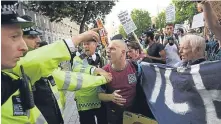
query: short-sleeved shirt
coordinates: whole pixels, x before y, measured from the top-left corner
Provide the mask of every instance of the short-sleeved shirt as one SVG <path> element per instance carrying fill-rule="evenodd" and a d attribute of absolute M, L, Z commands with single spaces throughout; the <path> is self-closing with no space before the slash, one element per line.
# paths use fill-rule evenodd
<path fill-rule="evenodd" d="M 169 44 L 166 44 L 165 48 L 166 56 L 166 64 L 170 66 L 172 66 L 181 61 L 181 60 L 178 54 L 178 49 L 176 45 L 174 43 L 171 47 Z"/>
<path fill-rule="evenodd" d="M 125 103 L 124 107 L 128 107 L 132 105 L 134 101 L 134 99 L 136 95 L 136 83 L 137 85 L 136 71 L 135 67 L 128 61 L 127 60 L 127 64 L 125 69 L 121 71 L 117 71 L 112 68 L 111 65 L 112 64 L 109 64 L 103 67 L 104 70 L 112 74 L 112 78 L 113 77 L 111 82 L 107 84 L 105 88 L 101 88 L 107 93 L 112 93 L 116 90 L 122 90 L 118 93 L 123 96 L 122 97 L 126 99 L 126 103 Z M 114 104 L 113 102 L 112 104 Z"/>
<path fill-rule="evenodd" d="M 147 52 L 149 56 L 157 57 L 161 57 L 159 53 L 160 53 L 160 51 L 164 50 L 164 46 L 161 44 L 157 43 L 154 43 L 148 48 Z M 160 60 L 158 60 L 152 59 L 152 62 L 155 63 L 161 63 L 165 64 L 166 63 Z"/>

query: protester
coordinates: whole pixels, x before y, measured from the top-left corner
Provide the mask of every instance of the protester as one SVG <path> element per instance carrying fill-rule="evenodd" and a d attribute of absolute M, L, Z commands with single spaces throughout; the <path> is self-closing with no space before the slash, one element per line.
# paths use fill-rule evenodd
<path fill-rule="evenodd" d="M 154 42 L 154 33 L 151 31 L 146 31 L 145 33 L 146 35 L 146 39 L 145 39 L 147 46 L 148 44 L 147 49 L 147 54 L 146 56 L 149 60 L 150 58 L 152 62 L 155 63 L 163 63 L 161 64 L 165 63 L 166 58 L 166 54 L 164 48 L 165 47 L 161 44 L 157 43 Z"/>
<path fill-rule="evenodd" d="M 145 56 L 139 44 L 140 43 L 138 43 L 135 41 L 131 41 L 127 43 L 128 50 L 127 53 L 127 58 L 132 60 L 134 61 L 138 61 L 138 63 L 142 61 L 147 62 L 152 62 L 151 59 L 149 59 L 146 57 Z"/>
<path fill-rule="evenodd" d="M 126 110 L 130 111 L 132 108 L 133 101 L 136 95 L 136 84 L 137 82 L 135 74 L 136 70 L 126 61 L 126 53 L 127 49 L 126 45 L 123 40 L 112 40 L 107 49 L 107 55 L 111 62 L 111 64 L 105 65 L 104 70 L 111 73 L 114 79 L 113 80 L 107 87 L 107 89 L 102 89 L 106 91 L 104 93 L 100 93 L 98 94 L 99 98 L 103 101 L 108 102 L 108 104 L 106 104 L 107 108 L 107 114 L 108 122 L 111 124 L 122 124 L 123 120 L 123 112 Z"/>
<path fill-rule="evenodd" d="M 206 0 L 207 1 L 203 1 L 201 2 L 203 9 L 203 10 L 205 21 L 207 24 L 212 33 L 214 33 L 215 36 L 218 41 L 219 45 L 219 46 L 218 50 L 215 51 L 213 57 L 209 60 L 221 60 L 221 32 L 220 34 L 221 30 L 221 24 L 219 19 L 218 21 L 218 19 L 215 12 L 213 10 L 213 6 L 209 3 L 214 1 L 210 1 Z"/>
<path fill-rule="evenodd" d="M 171 37 L 167 39 L 168 41 L 168 42 L 165 47 L 164 49 L 166 53 L 166 63 L 168 66 L 172 66 L 177 63 L 181 61 L 178 51 L 178 45 L 177 45 L 172 37 Z"/>
<path fill-rule="evenodd" d="M 178 38 L 176 39 L 178 39 L 178 43 L 180 43 L 182 37 L 184 36 L 184 32 L 183 28 L 178 28 L 178 30 L 177 34 Z"/>
<path fill-rule="evenodd" d="M 188 67 L 192 65 L 201 63 L 205 61 L 205 52 L 206 46 L 205 39 L 202 37 L 196 35 L 188 34 L 189 35 L 185 35 L 181 40 L 180 48 L 179 52 L 182 60 L 182 62 L 180 62 L 175 65 L 176 67 L 181 66 Z"/>
<path fill-rule="evenodd" d="M 177 41 L 176 35 L 174 33 L 174 24 L 172 23 L 167 23 L 165 29 L 164 41 L 163 42 L 164 46 L 168 43 L 168 39 L 174 39 L 174 41 L 177 45 L 178 42 Z"/>
<path fill-rule="evenodd" d="M 139 82 L 139 76 L 137 75 L 139 72 L 138 66 L 132 62 L 126 60 L 126 56 L 127 48 L 126 44 L 123 40 L 119 39 L 116 39 L 111 41 L 107 49 L 107 55 L 110 61 L 110 64 L 109 64 L 104 67 L 103 67 L 106 71 L 111 73 L 113 78 L 111 82 L 107 85 L 101 87 L 98 94 L 99 98 L 100 99 L 105 102 L 106 102 L 107 112 L 108 123 L 111 124 L 122 124 L 123 122 L 123 112 L 126 111 L 141 110 L 139 113 L 142 114 L 153 117 L 152 113 L 151 113 L 145 100 L 144 101 L 145 97 L 144 94 L 142 97 L 142 89 Z M 134 103 L 138 101 L 142 101 L 141 102 L 136 104 Z M 136 106 L 136 109 L 134 109 L 134 106 Z M 143 113 L 141 112 L 143 109 Z M 142 105 L 142 109 L 141 108 Z"/>
<path fill-rule="evenodd" d="M 215 39 L 214 39 L 212 34 L 210 34 L 207 39 L 208 41 L 206 44 L 206 59 L 210 61 L 212 61 L 216 60 L 216 56 L 217 52 L 219 49 L 219 42 Z"/>

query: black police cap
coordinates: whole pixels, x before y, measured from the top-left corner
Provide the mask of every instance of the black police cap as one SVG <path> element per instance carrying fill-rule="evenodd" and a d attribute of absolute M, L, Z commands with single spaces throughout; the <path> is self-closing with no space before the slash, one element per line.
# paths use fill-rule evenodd
<path fill-rule="evenodd" d="M 23 31 L 23 35 L 42 35 L 42 31 L 38 29 L 32 28 L 34 27 L 31 27 L 22 29 Z"/>
<path fill-rule="evenodd" d="M 27 27 L 29 28 L 23 28 L 23 35 L 42 35 L 42 31 L 36 28 L 32 27 Z M 32 18 L 30 16 L 26 15 L 20 17 L 28 21 L 33 22 Z"/>
<path fill-rule="evenodd" d="M 20 17 L 17 13 L 18 6 L 18 2 L 16 1 L 1 1 L 1 25 L 10 24 L 19 24 L 22 28 L 31 27 L 33 24 L 34 26 L 34 23 L 26 20 Z"/>

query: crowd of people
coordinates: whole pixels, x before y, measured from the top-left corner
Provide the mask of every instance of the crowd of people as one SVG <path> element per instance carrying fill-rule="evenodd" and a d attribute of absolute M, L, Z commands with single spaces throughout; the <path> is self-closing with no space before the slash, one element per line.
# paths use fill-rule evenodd
<path fill-rule="evenodd" d="M 199 64 L 208 61 L 212 61 L 221 60 L 221 27 L 216 16 L 211 9 L 211 5 L 207 2 L 201 3 L 204 11 L 205 20 L 209 27 L 212 33 L 208 37 L 204 37 L 194 34 L 187 34 L 181 29 L 174 35 L 174 24 L 167 24 L 165 34 L 159 35 L 155 35 L 154 30 L 148 29 L 143 34 L 140 41 L 132 40 L 125 41 L 121 35 L 114 36 L 109 42 L 108 46 L 104 48 L 105 53 L 98 54 L 97 50 L 100 39 L 98 32 L 100 29 L 96 28 L 75 36 L 70 39 L 66 39 L 49 44 L 40 41 L 39 36 L 42 32 L 33 27 L 33 22 L 31 17 L 27 16 L 20 17 L 16 12 L 17 3 L 12 1 L 2 1 L 1 26 L 1 53 L 2 57 L 1 62 L 1 98 L 2 124 L 24 124 L 31 123 L 42 124 L 46 123 L 51 124 L 63 124 L 65 113 L 69 108 L 65 106 L 66 100 L 65 95 L 67 91 L 75 92 L 75 99 L 79 116 L 79 120 L 81 124 L 123 124 L 123 112 L 128 111 L 141 114 L 155 120 L 155 118 L 148 105 L 140 81 L 140 77 L 142 74 L 140 67 L 141 62 L 165 64 L 170 68 L 183 67 L 188 67 L 195 64 Z M 69 70 L 61 70 L 60 62 L 68 61 L 71 67 Z M 77 51 L 77 46 L 83 43 L 83 51 Z M 103 62 L 105 58 L 109 62 Z"/>

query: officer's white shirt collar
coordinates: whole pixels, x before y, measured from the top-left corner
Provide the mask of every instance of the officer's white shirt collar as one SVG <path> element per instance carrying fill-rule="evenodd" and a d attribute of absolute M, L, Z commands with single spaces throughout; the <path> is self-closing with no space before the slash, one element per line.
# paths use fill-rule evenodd
<path fill-rule="evenodd" d="M 92 58 L 95 62 L 96 58 L 96 56 L 95 52 L 92 56 Z"/>

